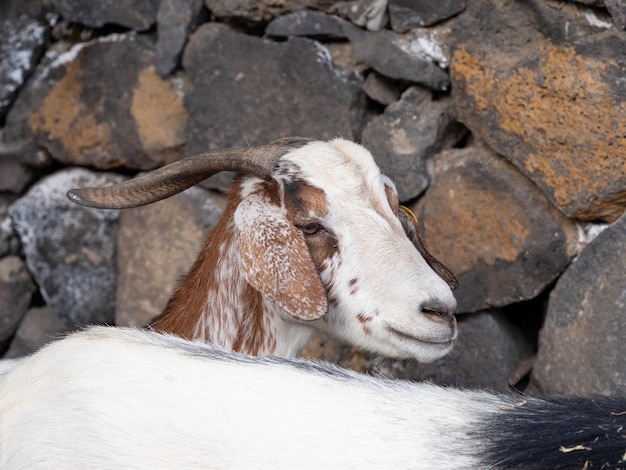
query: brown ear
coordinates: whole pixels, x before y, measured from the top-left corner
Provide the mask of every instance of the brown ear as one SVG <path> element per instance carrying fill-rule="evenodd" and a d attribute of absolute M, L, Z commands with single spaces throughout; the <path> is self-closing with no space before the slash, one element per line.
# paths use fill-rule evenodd
<path fill-rule="evenodd" d="M 400 205 L 397 215 L 407 235 L 419 252 L 435 273 L 443 279 L 449 286 L 453 290 L 457 289 L 459 285 L 458 281 L 454 274 L 450 270 L 427 251 L 420 235 L 417 219 L 413 213 L 406 207 Z"/>
<path fill-rule="evenodd" d="M 246 280 L 266 297 L 277 303 L 294 317 L 303 320 L 314 320 L 324 316 L 328 308 L 326 294 L 320 278 L 311 258 L 302 233 L 287 220 L 277 207 L 256 193 L 247 197 L 239 205 L 234 215 L 235 226 L 238 232 L 243 270 Z"/>

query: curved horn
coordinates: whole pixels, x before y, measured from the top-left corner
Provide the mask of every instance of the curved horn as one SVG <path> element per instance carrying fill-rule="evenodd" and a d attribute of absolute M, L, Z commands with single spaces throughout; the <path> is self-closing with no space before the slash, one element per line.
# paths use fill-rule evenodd
<path fill-rule="evenodd" d="M 142 206 L 170 197 L 188 188 L 221 171 L 235 171 L 254 175 L 265 179 L 269 179 L 278 160 L 285 154 L 310 142 L 310 139 L 292 137 L 277 140 L 263 146 L 223 149 L 210 151 L 185 158 L 141 176 L 110 187 L 74 189 L 68 191 L 67 196 L 71 201 L 84 206 L 109 209 L 118 209 Z"/>

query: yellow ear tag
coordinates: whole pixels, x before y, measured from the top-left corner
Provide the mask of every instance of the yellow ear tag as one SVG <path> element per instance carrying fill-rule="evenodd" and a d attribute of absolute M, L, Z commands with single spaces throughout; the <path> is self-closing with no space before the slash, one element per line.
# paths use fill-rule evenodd
<path fill-rule="evenodd" d="M 409 215 L 413 218 L 416 223 L 418 222 L 417 218 L 413 212 L 407 207 L 402 205 L 400 205 L 399 208 L 406 212 Z"/>

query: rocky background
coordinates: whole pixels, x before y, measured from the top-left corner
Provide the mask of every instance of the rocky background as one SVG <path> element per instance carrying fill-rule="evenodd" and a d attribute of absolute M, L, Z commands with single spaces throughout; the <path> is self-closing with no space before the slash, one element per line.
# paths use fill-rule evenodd
<path fill-rule="evenodd" d="M 624 393 L 626 384 L 626 207 L 626 0 L 586 0 L 563 2 L 548 0 L 361 0 L 340 3 L 327 0 L 152 0 L 2 0 L 0 8 L 0 350 L 7 358 L 29 353 L 47 341 L 84 324 L 143 325 L 160 312 L 179 276 L 188 269 L 207 231 L 221 214 L 230 177 L 223 174 L 164 202 L 128 211 L 97 211 L 74 206 L 63 195 L 71 187 L 108 184 L 209 148 L 265 143 L 280 136 L 343 137 L 364 143 L 398 186 L 402 200 L 418 215 L 427 246 L 458 275 L 460 339 L 452 355 L 434 364 L 425 365 L 374 358 L 318 336 L 305 354 L 327 359 L 358 370 L 462 386 L 509 390 L 513 386 L 535 395 Z"/>

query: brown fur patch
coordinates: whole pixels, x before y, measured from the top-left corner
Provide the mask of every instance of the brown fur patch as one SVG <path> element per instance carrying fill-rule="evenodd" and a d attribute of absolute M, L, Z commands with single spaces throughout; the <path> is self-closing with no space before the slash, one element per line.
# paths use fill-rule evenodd
<path fill-rule="evenodd" d="M 233 345 L 233 350 L 246 354 L 253 355 L 258 355 L 263 351 L 274 350 L 276 347 L 276 341 L 274 337 L 270 335 L 266 335 L 267 329 L 266 323 L 267 319 L 263 314 L 262 297 L 259 292 L 255 290 L 250 286 L 246 286 L 244 297 L 250 300 L 250 304 L 243 306 L 246 314 L 242 316 L 242 320 L 237 332 L 237 336 Z"/>
<path fill-rule="evenodd" d="M 350 292 L 349 290 L 350 295 L 355 295 L 358 291 L 359 289 L 357 285 L 358 280 L 355 278 L 354 278 L 349 281 L 348 286 L 350 290 Z"/>
<path fill-rule="evenodd" d="M 362 313 L 357 314 L 357 318 L 360 322 L 365 324 L 366 323 L 371 321 L 373 317 L 369 317 Z"/>
<path fill-rule="evenodd" d="M 324 191 L 301 180 L 297 180 L 285 183 L 284 202 L 287 212 L 287 217 L 294 226 L 302 226 L 313 221 L 319 221 L 329 212 L 329 206 Z M 325 228 L 316 234 L 305 237 L 305 242 L 318 273 L 324 269 L 323 265 L 326 260 L 330 260 L 337 250 L 337 241 L 334 235 Z"/>
<path fill-rule="evenodd" d="M 219 324 L 221 312 L 215 311 L 206 311 L 209 296 L 214 295 L 223 288 L 214 275 L 220 264 L 220 247 L 226 243 L 233 228 L 229 226 L 232 222 L 234 212 L 239 204 L 240 182 L 236 181 L 229 194 L 229 203 L 216 227 L 208 235 L 206 241 L 196 261 L 169 300 L 163 312 L 152 324 L 153 330 L 177 335 L 189 339 L 198 339 L 197 326 L 202 323 L 203 315 L 211 316 L 214 324 Z M 243 306 L 246 312 L 243 323 L 239 326 L 233 349 L 246 354 L 257 354 L 266 346 L 272 349 L 275 345 L 275 340 L 267 335 L 263 323 L 262 296 L 248 285 L 241 296 L 248 301 Z"/>

